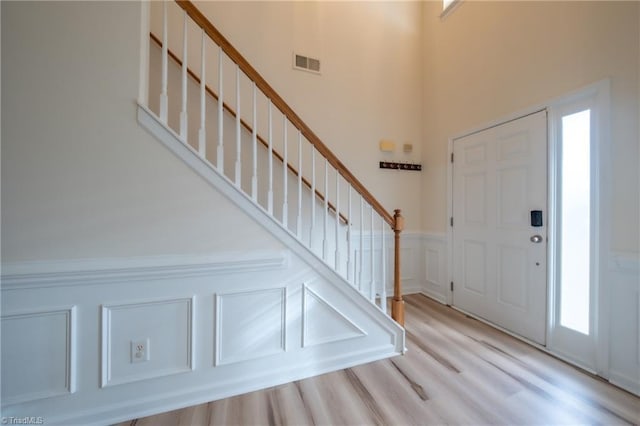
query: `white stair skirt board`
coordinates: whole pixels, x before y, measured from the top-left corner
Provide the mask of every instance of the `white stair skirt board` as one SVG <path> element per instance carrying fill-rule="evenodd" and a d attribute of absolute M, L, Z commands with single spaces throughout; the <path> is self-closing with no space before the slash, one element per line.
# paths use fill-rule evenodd
<path fill-rule="evenodd" d="M 401 354 L 404 349 L 404 330 L 264 212 L 226 178 L 213 170 L 141 107 L 139 120 L 219 192 L 238 208 L 238 215 L 263 227 L 284 248 L 265 252 L 247 240 L 246 249 L 238 252 L 125 259 L 104 259 L 12 264 L 3 264 L 2 289 L 2 416 L 21 418 L 37 413 L 49 424 L 108 424 L 219 399 Z M 319 328 L 320 323 L 332 325 L 329 329 Z M 142 353 L 136 358 L 136 345 Z"/>

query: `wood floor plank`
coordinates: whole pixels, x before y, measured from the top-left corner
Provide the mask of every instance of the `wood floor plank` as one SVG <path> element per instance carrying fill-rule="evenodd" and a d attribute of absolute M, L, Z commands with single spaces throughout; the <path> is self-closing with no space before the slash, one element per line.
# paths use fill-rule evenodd
<path fill-rule="evenodd" d="M 123 423 L 119 426 L 210 425 L 487 425 L 640 425 L 640 398 L 613 386 L 500 331 L 421 295 L 408 295 L 406 299 L 406 334 L 408 351 L 405 355 L 315 377 L 247 394 Z"/>
<path fill-rule="evenodd" d="M 443 421 L 433 411 L 428 409 L 429 398 L 425 394 L 420 385 L 414 382 L 410 383 L 403 374 L 398 374 L 396 366 L 392 359 L 388 361 L 356 367 L 352 369 L 362 382 L 369 390 L 384 419 L 384 424 L 393 424 L 396 418 L 404 418 L 406 424 L 414 425 Z"/>

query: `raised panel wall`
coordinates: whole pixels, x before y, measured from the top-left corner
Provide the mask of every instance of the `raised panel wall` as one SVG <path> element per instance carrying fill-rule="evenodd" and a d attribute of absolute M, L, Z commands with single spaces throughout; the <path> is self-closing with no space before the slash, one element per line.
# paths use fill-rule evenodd
<path fill-rule="evenodd" d="M 302 259 L 296 254 L 283 251 L 244 253 L 235 258 L 227 253 L 188 260 L 183 255 L 174 259 L 138 259 L 136 266 L 128 259 L 84 262 L 60 263 L 48 265 L 7 265 L 4 269 L 2 293 L 2 416 L 18 418 L 37 414 L 52 424 L 107 424 L 227 397 L 399 354 L 405 349 L 402 329 L 374 305 L 322 263 Z M 132 357 L 131 342 L 148 342 L 149 360 L 140 362 Z M 12 310 L 16 306 L 31 306 L 21 311 Z"/>
<path fill-rule="evenodd" d="M 73 393 L 75 389 L 75 354 L 76 348 L 75 331 L 76 307 L 62 308 L 43 308 L 12 313 L 3 313 L 1 321 L 2 343 L 2 404 L 14 404 Z"/>
<path fill-rule="evenodd" d="M 216 322 L 214 327 L 216 335 L 215 365 L 221 365 L 254 359 L 276 354 L 285 351 L 286 333 L 286 288 L 274 288 L 216 295 Z"/>
<path fill-rule="evenodd" d="M 194 302 L 193 298 L 176 298 L 110 305 L 102 305 L 102 314 L 102 387 L 155 378 L 185 372 L 192 370 L 194 349 L 193 328 Z M 131 357 L 131 345 L 138 341 L 147 341 L 149 360 L 144 362 L 135 362 Z"/>

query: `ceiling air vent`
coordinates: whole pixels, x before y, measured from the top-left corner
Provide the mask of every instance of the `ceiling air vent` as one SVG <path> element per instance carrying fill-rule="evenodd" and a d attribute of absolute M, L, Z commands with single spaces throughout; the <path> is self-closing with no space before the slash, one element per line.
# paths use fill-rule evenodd
<path fill-rule="evenodd" d="M 294 58 L 293 65 L 294 69 L 306 71 L 318 74 L 320 74 L 320 60 L 308 57 L 300 54 L 294 53 Z"/>

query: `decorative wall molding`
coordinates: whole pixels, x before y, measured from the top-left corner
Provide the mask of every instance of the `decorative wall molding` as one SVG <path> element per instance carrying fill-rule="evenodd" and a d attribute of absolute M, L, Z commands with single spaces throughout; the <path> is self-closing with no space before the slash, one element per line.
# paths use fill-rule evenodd
<path fill-rule="evenodd" d="M 101 336 L 101 388 L 116 385 L 172 375 L 193 370 L 195 365 L 195 331 L 194 327 L 195 309 L 195 296 L 188 298 L 158 299 L 117 304 L 102 305 L 101 310 L 102 331 Z M 142 363 L 133 363 L 130 357 L 129 341 L 149 338 L 150 361 Z M 180 329 L 175 313 L 169 310 L 173 304 L 174 309 L 182 304 L 185 316 L 181 319 L 184 323 Z M 176 356 L 162 359 L 171 350 L 176 350 Z M 167 321 L 163 321 L 161 310 L 168 311 Z M 179 364 L 175 358 L 184 358 Z M 173 342 L 165 340 L 175 338 Z M 181 341 L 185 345 L 180 348 Z M 148 312 L 154 309 L 157 312 Z M 120 334 L 114 339 L 116 333 Z"/>
<path fill-rule="evenodd" d="M 303 323 L 302 330 L 301 343 L 303 348 L 328 343 L 357 338 L 366 336 L 368 334 L 359 327 L 335 306 L 315 292 L 306 284 L 304 284 L 302 294 L 302 319 Z M 314 333 L 313 324 L 319 324 Z M 311 304 L 316 306 L 312 315 Z M 315 318 L 311 317 L 315 314 Z"/>
<path fill-rule="evenodd" d="M 8 263 L 2 265 L 2 290 L 82 285 L 110 284 L 133 281 L 181 278 L 246 271 L 257 271 L 287 268 L 290 260 L 289 251 L 264 252 L 260 251 L 250 252 L 239 252 L 187 255 L 100 259 L 85 259 L 33 262 Z"/>
<path fill-rule="evenodd" d="M 448 241 L 446 235 L 413 231 L 408 231 L 401 234 L 401 278 L 404 294 L 423 293 L 442 303 L 446 303 L 448 288 L 447 282 L 448 272 Z M 393 236 L 388 234 L 385 238 L 386 262 L 386 289 L 388 297 L 393 294 Z M 370 234 L 363 233 L 363 283 L 368 285 L 371 273 L 370 256 L 370 244 L 371 238 Z M 374 250 L 374 261 L 378 261 L 380 257 L 380 237 L 376 235 Z M 375 269 L 376 278 L 375 285 L 379 289 L 380 266 L 376 264 Z M 355 261 L 359 262 L 359 247 L 357 243 L 355 249 Z M 354 241 L 359 241 L 359 235 L 356 231 L 354 235 Z"/>
<path fill-rule="evenodd" d="M 286 287 L 280 287 L 239 292 L 232 292 L 215 295 L 215 343 L 214 366 L 229 364 L 257 359 L 286 351 L 287 307 L 287 296 Z M 249 339 L 248 335 L 255 336 Z"/>
<path fill-rule="evenodd" d="M 609 348 L 609 381 L 635 394 L 640 396 L 640 256 L 636 253 L 611 251 L 608 257 L 608 266 L 606 283 L 609 290 L 610 309 Z"/>
<path fill-rule="evenodd" d="M 448 279 L 448 259 L 449 255 L 448 240 L 446 234 L 440 234 L 422 233 L 420 235 L 422 251 L 420 258 L 422 285 L 421 292 L 433 299 L 443 304 L 447 303 L 447 296 L 449 292 Z"/>
<path fill-rule="evenodd" d="M 3 341 L 2 350 L 2 375 L 3 379 L 2 396 L 2 405 L 5 406 L 74 393 L 76 389 L 76 362 L 77 358 L 76 321 L 76 306 L 66 307 L 43 308 L 36 310 L 6 312 L 1 316 Z M 15 341 L 9 322 L 13 321 L 24 322 L 35 319 L 41 318 L 50 326 L 54 324 L 53 317 L 62 317 L 64 322 L 63 329 L 59 330 L 62 339 L 56 342 L 47 341 L 63 345 L 64 355 L 56 357 L 55 348 L 49 347 L 41 347 L 34 350 L 33 346 L 48 343 L 38 340 L 40 330 L 32 330 L 28 324 L 23 324 L 19 330 L 15 330 L 18 338 L 28 339 L 24 344 Z M 8 352 L 18 356 L 23 363 L 27 358 L 33 363 L 29 365 L 14 364 Z M 51 376 L 55 376 L 62 372 L 61 382 L 49 384 L 47 389 L 47 380 L 51 380 Z M 17 380 L 18 384 L 13 386 L 7 385 Z M 16 374 L 20 374 L 20 378 L 12 377 Z M 63 364 L 52 365 L 57 361 Z M 54 374 L 45 374 L 50 371 Z"/>

